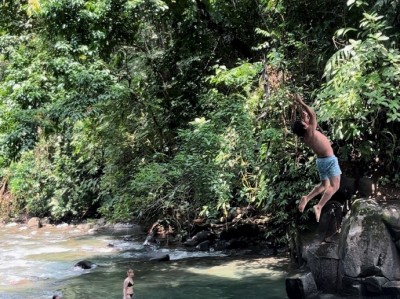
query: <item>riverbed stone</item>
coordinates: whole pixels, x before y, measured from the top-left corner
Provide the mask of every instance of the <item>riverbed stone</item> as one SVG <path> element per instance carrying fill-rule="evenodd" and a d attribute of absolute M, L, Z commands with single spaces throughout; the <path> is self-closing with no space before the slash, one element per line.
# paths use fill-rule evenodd
<path fill-rule="evenodd" d="M 183 244 L 186 246 L 190 247 L 194 247 L 201 243 L 205 241 L 210 241 L 215 238 L 214 237 L 211 233 L 211 232 L 207 230 L 204 230 L 199 232 L 190 239 L 184 242 Z"/>
<path fill-rule="evenodd" d="M 361 279 L 352 277 L 343 276 L 339 282 L 340 284 L 340 288 L 338 289 L 338 293 L 342 295 L 347 297 L 351 297 L 360 298 L 362 295 Z"/>
<path fill-rule="evenodd" d="M 93 262 L 84 260 L 82 261 L 77 262 L 74 266 L 76 268 L 80 268 L 85 270 L 87 269 L 91 269 L 95 267 L 96 266 Z"/>
<path fill-rule="evenodd" d="M 93 224 L 91 223 L 80 223 L 82 224 L 78 224 L 77 227 L 76 225 L 77 229 L 87 231 L 93 228 Z"/>
<path fill-rule="evenodd" d="M 168 254 L 160 254 L 155 256 L 151 258 L 150 257 L 150 261 L 156 261 L 160 262 L 165 261 L 170 261 L 170 255 Z"/>
<path fill-rule="evenodd" d="M 362 280 L 361 279 L 362 292 L 363 294 L 368 295 L 378 295 L 382 294 L 382 286 L 386 284 L 389 280 L 387 278 L 378 276 L 369 276 Z"/>
<path fill-rule="evenodd" d="M 210 246 L 211 244 L 210 240 L 206 240 L 202 242 L 197 245 L 196 248 L 197 249 L 201 251 L 208 251 L 210 250 Z"/>
<path fill-rule="evenodd" d="M 31 217 L 33 218 L 30 218 L 27 224 L 27 227 L 30 228 L 41 228 L 42 226 L 40 219 L 41 218 L 35 217 Z"/>
<path fill-rule="evenodd" d="M 287 294 L 289 299 L 300 299 L 317 298 L 318 294 L 318 291 L 312 272 L 305 268 L 303 269 L 299 269 L 292 272 L 287 276 L 285 281 L 286 289 Z"/>
<path fill-rule="evenodd" d="M 400 299 L 400 281 L 392 281 L 388 282 L 382 286 L 383 293 L 385 296 L 389 296 L 389 298 L 398 299 Z"/>

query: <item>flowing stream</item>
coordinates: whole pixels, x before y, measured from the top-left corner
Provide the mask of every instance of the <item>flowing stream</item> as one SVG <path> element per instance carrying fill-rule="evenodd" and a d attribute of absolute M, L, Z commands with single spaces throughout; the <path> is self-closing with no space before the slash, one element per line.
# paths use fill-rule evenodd
<path fill-rule="evenodd" d="M 193 252 L 177 249 L 159 249 L 143 246 L 143 236 L 138 228 L 130 226 L 94 231 L 66 225 L 48 226 L 38 229 L 34 229 L 19 225 L 11 224 L 0 227 L 0 299 L 49 299 L 55 294 L 62 295 L 63 299 L 92 299 L 96 298 L 115 299 L 122 299 L 122 284 L 128 268 L 135 268 L 135 299 L 162 299 L 239 298 L 254 299 L 261 298 L 278 299 L 287 298 L 284 285 L 285 276 L 290 266 L 288 259 L 248 256 L 230 257 L 218 252 Z M 75 263 L 84 260 L 97 264 L 94 268 L 87 270 L 74 267 Z M 155 262 L 150 259 L 161 254 L 170 254 L 170 262 Z"/>

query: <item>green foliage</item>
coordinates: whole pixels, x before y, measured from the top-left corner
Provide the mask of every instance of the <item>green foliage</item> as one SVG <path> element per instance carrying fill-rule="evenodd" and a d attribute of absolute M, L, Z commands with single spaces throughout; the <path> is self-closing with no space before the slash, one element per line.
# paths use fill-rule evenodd
<path fill-rule="evenodd" d="M 0 10 L 0 164 L 3 180 L 8 180 L 15 209 L 34 215 L 63 219 L 105 216 L 109 219 L 151 221 L 163 217 L 180 229 L 198 215 L 214 218 L 227 215 L 232 207 L 250 205 L 270 216 L 267 236 L 278 244 L 286 241 L 294 230 L 305 228 L 309 214 L 299 215 L 296 207 L 301 194 L 308 191 L 317 180 L 312 153 L 302 147 L 287 130 L 297 114 L 288 95 L 294 92 L 317 96 L 316 106 L 322 126 L 331 125 L 331 137 L 346 140 L 338 143 L 340 154 L 360 153 L 365 162 L 377 156 L 393 167 L 400 166 L 398 140 L 400 111 L 399 78 L 399 40 L 398 1 L 349 1 L 350 10 L 343 10 L 343 1 L 275 0 L 214 1 L 126 0 L 39 0 L 25 1 L 5 1 Z M 328 81 L 321 87 L 322 74 Z"/>
<path fill-rule="evenodd" d="M 400 93 L 398 88 L 400 81 L 400 50 L 395 46 L 397 35 L 386 35 L 391 32 L 386 20 L 375 12 L 369 13 L 364 12 L 364 17 L 361 21 L 357 40 L 349 39 L 348 44 L 331 57 L 326 66 L 325 73 L 328 80 L 319 93 L 320 116 L 322 120 L 331 122 L 336 138 L 352 141 L 345 152 L 356 150 L 360 151 L 365 161 L 370 161 L 375 157 L 391 162 L 398 153 L 397 141 L 398 139 L 397 130 L 400 119 Z"/>
<path fill-rule="evenodd" d="M 14 197 L 14 205 L 18 207 L 18 209 L 30 215 L 42 217 L 48 215 L 49 209 L 48 204 L 52 195 L 54 182 L 51 176 L 51 166 L 50 161 L 46 158 L 46 154 L 42 154 L 41 151 L 45 151 L 45 147 L 41 144 L 35 152 L 31 151 L 24 152 L 20 160 L 11 164 L 8 171 L 9 187 Z"/>
<path fill-rule="evenodd" d="M 30 215 L 39 217 L 50 216 L 55 219 L 64 219 L 72 217 L 77 218 L 93 216 L 96 211 L 93 211 L 93 205 L 96 205 L 96 195 L 98 192 L 98 174 L 97 169 L 90 168 L 90 163 L 69 152 L 65 149 L 61 138 L 53 138 L 47 141 L 42 137 L 34 150 L 24 152 L 18 162 L 13 162 L 10 166 L 6 175 L 8 179 L 9 188 L 13 195 L 19 209 Z"/>
<path fill-rule="evenodd" d="M 87 161 L 82 161 L 79 156 L 73 155 L 60 144 L 59 148 L 55 148 L 55 155 L 54 169 L 52 173 L 54 190 L 51 199 L 49 203 L 51 216 L 56 219 L 81 218 L 97 216 L 96 208 L 99 207 L 99 175 L 90 165 Z"/>
<path fill-rule="evenodd" d="M 30 24 L 28 21 L 28 17 L 26 13 L 24 8 L 25 4 L 25 1 L 14 0 L 12 1 L 3 1 L 2 5 L 0 5 L 0 36 L 7 34 L 17 34 L 15 35 L 21 34 L 28 29 Z"/>

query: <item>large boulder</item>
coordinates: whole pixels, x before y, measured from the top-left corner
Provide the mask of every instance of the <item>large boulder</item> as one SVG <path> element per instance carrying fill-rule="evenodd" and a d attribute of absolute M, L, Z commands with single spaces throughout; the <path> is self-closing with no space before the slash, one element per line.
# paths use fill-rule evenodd
<path fill-rule="evenodd" d="M 340 260 L 340 267 L 339 272 L 344 276 L 355 278 L 364 278 L 368 276 L 374 276 L 385 277 L 391 281 L 396 280 L 400 280 L 400 257 L 390 233 L 382 219 L 383 211 L 376 201 L 371 199 L 358 199 L 353 204 L 351 214 L 343 223 L 340 238 L 339 254 Z"/>
<path fill-rule="evenodd" d="M 314 244 L 308 247 L 308 250 L 304 254 L 307 261 L 307 265 L 310 270 L 313 274 L 314 279 L 317 286 L 320 291 L 328 293 L 337 293 L 338 279 L 337 271 L 339 263 L 338 251 L 338 247 L 336 243 L 324 243 L 322 244 Z"/>
<path fill-rule="evenodd" d="M 339 270 L 339 289 L 341 294 L 346 295 L 372 296 L 392 294 L 399 290 L 395 288 L 400 280 L 400 254 L 393 236 L 397 236 L 400 221 L 398 217 L 400 211 L 400 207 L 399 203 L 390 205 L 379 203 L 373 199 L 364 199 L 357 199 L 353 204 L 350 217 L 346 218 L 343 224 L 340 236 L 339 255 L 340 259 Z M 354 292 L 356 288 L 359 292 Z"/>
<path fill-rule="evenodd" d="M 307 268 L 311 273 L 319 292 L 356 297 L 391 298 L 400 298 L 400 202 L 396 201 L 382 203 L 372 199 L 362 198 L 354 201 L 349 212 L 344 219 L 339 234 L 335 234 L 327 240 L 326 236 L 334 232 L 334 226 L 341 221 L 340 217 L 336 218 L 335 205 L 327 206 L 321 215 L 321 222 L 317 233 L 313 233 L 313 239 L 305 235 L 301 236 L 299 244 L 301 257 L 304 262 L 302 266 Z M 304 284 L 295 277 L 288 277 L 286 286 L 288 295 L 293 293 L 298 286 Z M 310 281 L 304 276 L 301 281 Z"/>

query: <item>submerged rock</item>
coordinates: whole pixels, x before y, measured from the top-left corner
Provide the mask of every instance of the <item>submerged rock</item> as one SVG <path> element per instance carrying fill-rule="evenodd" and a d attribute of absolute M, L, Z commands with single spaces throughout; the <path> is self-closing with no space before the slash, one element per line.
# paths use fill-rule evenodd
<path fill-rule="evenodd" d="M 74 268 L 88 269 L 91 269 L 97 266 L 92 262 L 90 261 L 80 261 L 78 262 L 74 265 Z"/>
<path fill-rule="evenodd" d="M 168 254 L 161 254 L 159 255 L 158 255 L 154 257 L 150 258 L 150 261 L 160 261 L 158 262 L 165 261 L 170 261 L 170 255 Z"/>

